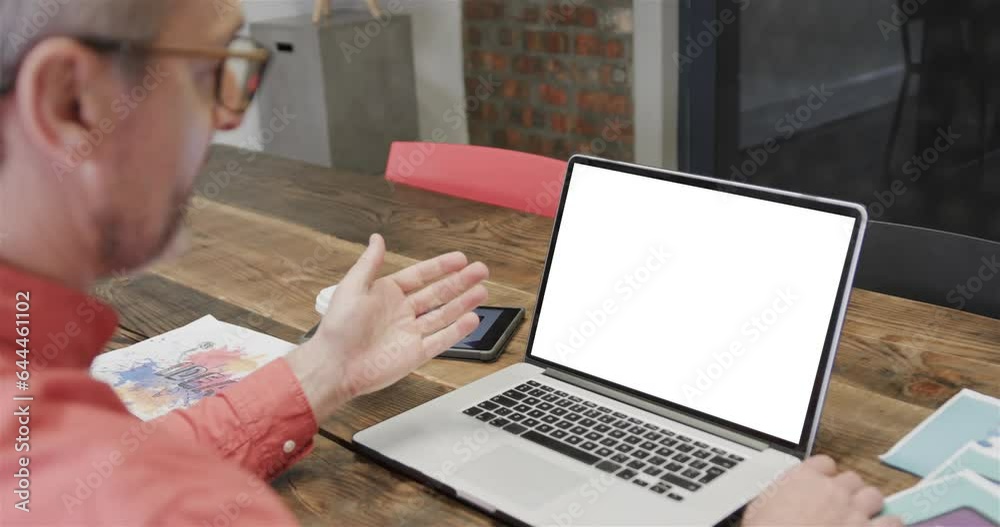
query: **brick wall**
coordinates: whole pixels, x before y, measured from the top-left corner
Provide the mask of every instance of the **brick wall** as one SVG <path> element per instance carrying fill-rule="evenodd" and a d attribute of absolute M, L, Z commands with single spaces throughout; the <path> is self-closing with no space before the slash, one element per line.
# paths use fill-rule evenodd
<path fill-rule="evenodd" d="M 632 96 L 633 39 L 632 0 L 463 0 L 463 26 L 466 87 L 470 140 L 472 144 L 506 148 L 564 159 L 577 152 L 630 161 L 634 159 L 633 103 Z"/>

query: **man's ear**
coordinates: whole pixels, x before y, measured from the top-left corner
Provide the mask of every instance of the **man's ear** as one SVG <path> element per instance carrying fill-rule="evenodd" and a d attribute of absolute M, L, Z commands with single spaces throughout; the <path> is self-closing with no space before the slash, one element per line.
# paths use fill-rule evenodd
<path fill-rule="evenodd" d="M 89 141 L 90 131 L 97 127 L 97 122 L 105 112 L 93 107 L 97 102 L 91 93 L 99 88 L 101 75 L 108 66 L 97 53 L 71 39 L 65 38 L 53 38 L 42 41 L 26 54 L 17 75 L 16 88 L 16 111 L 29 140 L 42 154 L 56 162 L 63 162 L 85 142 Z M 99 145 L 89 145 L 96 149 Z"/>

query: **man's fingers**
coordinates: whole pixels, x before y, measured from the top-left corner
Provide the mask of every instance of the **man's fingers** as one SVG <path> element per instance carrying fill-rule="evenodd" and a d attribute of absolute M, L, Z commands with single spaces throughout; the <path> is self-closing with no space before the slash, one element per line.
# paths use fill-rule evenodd
<path fill-rule="evenodd" d="M 802 463 L 802 467 L 811 469 L 822 474 L 833 477 L 836 473 L 836 463 L 832 458 L 826 455 L 817 455 L 807 459 Z"/>
<path fill-rule="evenodd" d="M 852 471 L 849 471 L 838 474 L 834 479 L 834 483 L 846 490 L 852 495 L 861 489 L 865 486 L 864 482 L 858 474 Z"/>
<path fill-rule="evenodd" d="M 488 295 L 487 289 L 482 284 L 478 284 L 445 305 L 421 316 L 417 320 L 418 328 L 422 335 L 430 335 L 450 325 L 463 315 L 473 310 L 484 302 Z"/>
<path fill-rule="evenodd" d="M 405 294 L 409 294 L 420 289 L 433 282 L 468 265 L 467 257 L 462 252 L 451 252 L 416 264 L 393 274 L 388 277 L 395 282 Z"/>
<path fill-rule="evenodd" d="M 453 324 L 439 331 L 424 338 L 423 343 L 424 352 L 427 359 L 433 358 L 456 344 L 466 337 L 479 326 L 479 316 L 471 312 L 463 315 Z"/>
<path fill-rule="evenodd" d="M 884 498 L 880 491 L 874 487 L 869 486 L 862 488 L 853 495 L 852 499 L 853 503 L 857 506 L 860 511 L 870 518 L 882 510 L 884 503 Z"/>
<path fill-rule="evenodd" d="M 904 527 L 904 524 L 901 518 L 897 516 L 881 516 L 873 519 L 870 523 L 870 527 Z"/>
<path fill-rule="evenodd" d="M 349 271 L 341 283 L 344 285 L 362 290 L 367 290 L 375 279 L 383 263 L 385 255 L 385 245 L 384 240 L 379 234 L 373 234 L 370 238 L 368 247 Z"/>
<path fill-rule="evenodd" d="M 487 278 L 489 274 L 488 268 L 482 262 L 477 262 L 455 273 L 424 288 L 408 297 L 409 304 L 417 316 L 427 313 L 451 301 Z"/>

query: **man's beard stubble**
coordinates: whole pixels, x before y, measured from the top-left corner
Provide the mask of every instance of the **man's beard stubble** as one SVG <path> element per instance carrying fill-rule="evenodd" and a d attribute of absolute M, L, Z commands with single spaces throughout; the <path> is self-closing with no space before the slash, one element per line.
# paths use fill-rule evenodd
<path fill-rule="evenodd" d="M 193 193 L 193 187 L 175 192 L 169 212 L 169 216 L 159 237 L 149 249 L 144 246 L 142 233 L 136 230 L 129 232 L 129 225 L 117 217 L 109 217 L 101 223 L 101 252 L 104 265 L 114 276 L 134 272 L 155 262 L 177 256 L 186 248 L 185 228 L 188 222 L 188 214 Z"/>

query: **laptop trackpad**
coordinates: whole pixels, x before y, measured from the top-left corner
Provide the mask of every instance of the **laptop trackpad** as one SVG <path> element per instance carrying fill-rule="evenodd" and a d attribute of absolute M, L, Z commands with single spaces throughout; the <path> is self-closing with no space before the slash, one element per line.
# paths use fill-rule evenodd
<path fill-rule="evenodd" d="M 507 444 L 481 457 L 470 461 L 459 468 L 456 475 L 473 482 L 481 488 L 489 489 L 530 508 L 535 509 L 549 502 L 553 498 L 574 490 L 587 482 L 586 478 L 525 450 Z"/>

